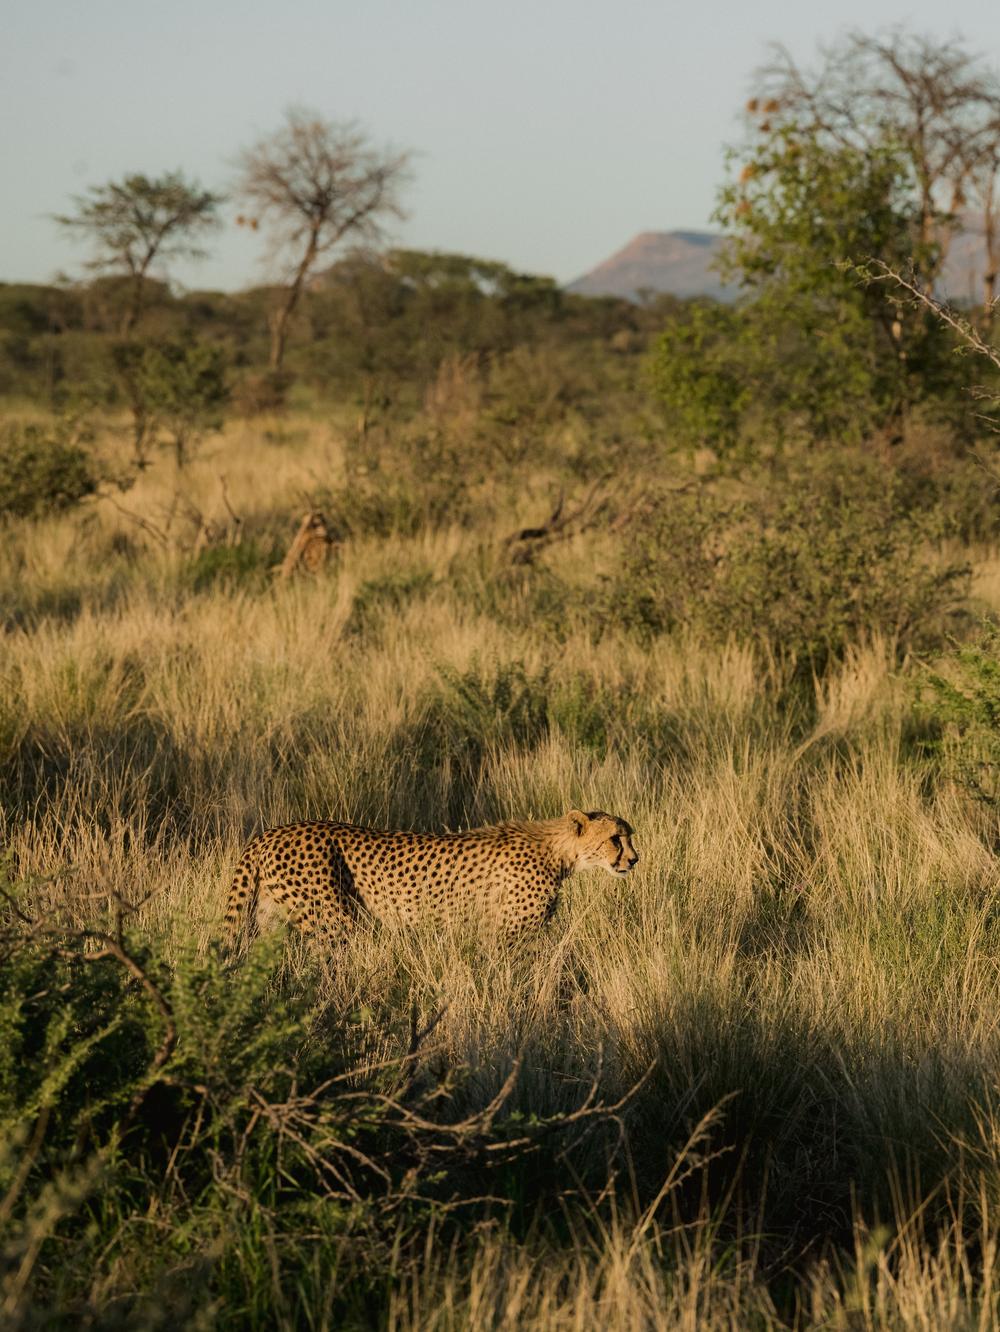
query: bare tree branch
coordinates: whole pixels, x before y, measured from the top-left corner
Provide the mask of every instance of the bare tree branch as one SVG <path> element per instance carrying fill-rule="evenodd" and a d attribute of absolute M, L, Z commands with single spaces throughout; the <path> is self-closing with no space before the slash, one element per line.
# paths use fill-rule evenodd
<path fill-rule="evenodd" d="M 381 239 L 384 219 L 403 216 L 397 193 L 408 176 L 409 153 L 375 149 L 355 123 L 327 122 L 315 113 L 291 109 L 280 129 L 240 154 L 237 193 L 250 212 L 236 219 L 241 225 L 270 228 L 274 257 L 289 263 L 284 292 L 271 317 L 271 369 L 281 369 L 289 323 L 308 278 L 318 259 L 347 239 L 371 244 Z"/>
<path fill-rule="evenodd" d="M 925 290 L 914 277 L 898 273 L 880 260 L 872 260 L 859 270 L 871 282 L 890 282 L 908 293 L 910 297 L 930 310 L 941 320 L 955 331 L 966 346 L 985 358 L 1000 370 L 1000 350 L 985 341 L 972 323 Z"/>
<path fill-rule="evenodd" d="M 838 148 L 848 147 L 868 153 L 886 142 L 902 147 L 912 169 L 922 255 L 921 278 L 932 286 L 941 272 L 953 234 L 964 219 L 963 210 L 973 201 L 996 228 L 992 200 L 1000 142 L 1000 85 L 995 74 L 959 41 L 942 41 L 894 29 L 881 37 L 854 31 L 836 45 L 822 49 L 819 69 L 802 70 L 784 47 L 774 46 L 771 60 L 757 72 L 757 92 L 746 108 L 763 128 L 784 124 L 823 136 Z M 994 231 L 988 229 L 986 267 L 996 272 Z"/>

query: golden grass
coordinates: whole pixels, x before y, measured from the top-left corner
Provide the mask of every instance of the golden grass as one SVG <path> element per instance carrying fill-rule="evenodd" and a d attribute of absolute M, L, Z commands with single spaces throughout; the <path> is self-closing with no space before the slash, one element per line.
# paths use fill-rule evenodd
<path fill-rule="evenodd" d="M 12 527 L 0 553 L 0 586 L 26 607 L 2 642 L 0 731 L 9 778 L 1 832 L 21 875 L 40 876 L 34 903 L 67 902 L 81 923 L 118 898 L 147 898 L 137 921 L 172 953 L 216 938 L 229 875 L 245 836 L 274 820 L 326 816 L 379 825 L 440 828 L 450 807 L 468 824 L 505 816 L 548 816 L 575 805 L 608 809 L 632 821 L 643 862 L 625 885 L 592 875 L 574 880 L 542 945 L 513 955 L 483 937 L 365 927 L 327 971 L 329 1000 L 342 1008 L 439 1013 L 438 1057 L 472 1071 L 468 1099 L 493 1095 L 516 1056 L 525 1057 L 524 1105 L 563 1104 L 603 1058 L 605 1084 L 620 1094 L 655 1064 L 633 1131 L 644 1179 L 666 1178 L 687 1125 L 734 1093 L 757 1126 L 753 1147 L 802 1175 L 766 1183 L 777 1195 L 815 1188 L 857 1213 L 837 1216 L 858 1244 L 838 1265 L 817 1254 L 797 1272 L 800 1325 L 836 1328 L 997 1327 L 995 1213 L 1000 1165 L 990 1092 L 1000 1076 L 994 821 L 948 785 L 930 782 L 906 742 L 912 700 L 886 643 L 873 638 L 817 686 L 814 708 L 788 706 L 784 680 L 747 648 L 681 637 L 645 647 L 611 624 L 599 641 L 571 622 L 562 634 L 476 609 L 453 575 L 477 567 L 546 495 L 545 477 L 519 493 L 498 485 L 493 525 L 350 542 L 331 571 L 319 579 L 190 590 L 184 545 L 165 547 L 106 499 L 72 516 Z M 705 1198 L 686 1229 L 619 1218 L 558 1249 L 485 1232 L 459 1252 L 427 1242 L 423 1259 L 400 1276 L 387 1321 L 392 1329 L 738 1327 L 780 1325 L 757 1251 L 769 1241 L 746 1236 L 720 1259 L 713 1198 Z M 343 436 L 315 422 L 278 446 L 247 425 L 232 426 L 181 476 L 159 461 L 117 502 L 160 528 L 178 487 L 207 515 L 224 518 L 219 475 L 251 533 L 286 513 L 289 534 L 315 486 L 344 482 Z M 487 735 L 473 784 L 440 740 L 437 698 L 449 673 L 479 672 L 488 681 L 513 661 L 551 688 L 591 688 L 658 723 L 654 739 L 607 715 L 606 742 L 585 742 L 555 725 L 525 743 Z M 927 1231 L 906 1215 L 920 1201 L 904 1190 L 895 1216 L 878 1215 L 889 1165 L 905 1173 L 910 1151 L 937 1175 L 920 1179 L 921 1197 L 965 1187 L 979 1226 Z M 359 633 L 351 618 L 362 586 L 403 569 L 430 569 L 434 580 Z M 555 549 L 550 565 L 591 587 L 614 555 L 597 534 Z M 976 594 L 1000 606 L 996 560 L 981 562 Z"/>

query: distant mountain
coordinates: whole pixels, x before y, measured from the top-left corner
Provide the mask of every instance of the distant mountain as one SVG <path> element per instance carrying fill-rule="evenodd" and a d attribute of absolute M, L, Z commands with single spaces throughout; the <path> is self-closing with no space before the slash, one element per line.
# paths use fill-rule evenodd
<path fill-rule="evenodd" d="M 638 301 L 644 291 L 681 297 L 708 296 L 724 301 L 734 300 L 739 292 L 736 286 L 724 284 L 711 266 L 724 242 L 721 234 L 705 231 L 641 232 L 624 247 L 590 271 L 567 286 L 568 292 L 592 296 L 610 295 Z M 949 298 L 961 304 L 981 300 L 985 255 L 981 229 L 970 221 L 969 225 L 953 237 L 941 287 Z"/>
<path fill-rule="evenodd" d="M 944 268 L 941 286 L 945 295 L 951 300 L 960 304 L 972 304 L 981 302 L 983 298 L 983 275 L 987 265 L 983 227 L 981 223 L 967 217 L 965 226 L 953 236 Z"/>
<path fill-rule="evenodd" d="M 671 294 L 680 297 L 704 295 L 723 300 L 735 300 L 736 288 L 724 285 L 709 265 L 718 255 L 723 242 L 721 235 L 706 231 L 681 231 L 659 232 L 641 232 L 623 248 L 589 272 L 568 285 L 568 292 L 591 296 L 610 295 L 637 301 L 643 291 Z"/>

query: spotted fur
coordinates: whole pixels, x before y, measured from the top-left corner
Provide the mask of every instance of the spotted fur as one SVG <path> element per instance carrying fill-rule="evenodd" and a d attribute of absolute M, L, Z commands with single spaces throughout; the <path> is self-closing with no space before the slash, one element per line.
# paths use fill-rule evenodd
<path fill-rule="evenodd" d="M 638 860 L 628 822 L 605 813 L 574 810 L 555 820 L 510 822 L 460 833 L 434 834 L 383 831 L 327 821 L 301 822 L 268 829 L 248 842 L 237 868 L 227 904 L 226 930 L 232 944 L 256 934 L 259 907 L 275 903 L 289 912 L 296 926 L 308 933 L 320 933 L 333 943 L 345 938 L 360 910 L 380 919 L 449 921 L 479 912 L 491 915 L 500 929 L 510 935 L 547 920 L 554 911 L 562 881 L 577 870 L 599 867 L 619 876 L 631 870 Z"/>

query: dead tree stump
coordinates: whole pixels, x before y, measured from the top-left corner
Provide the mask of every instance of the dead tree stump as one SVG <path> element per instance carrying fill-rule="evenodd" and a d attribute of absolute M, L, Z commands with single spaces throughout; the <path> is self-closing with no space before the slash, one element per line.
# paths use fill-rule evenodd
<path fill-rule="evenodd" d="M 338 543 L 321 512 L 313 510 L 304 514 L 294 538 L 283 561 L 276 569 L 278 576 L 287 578 L 298 572 L 315 574 L 324 568 Z"/>

